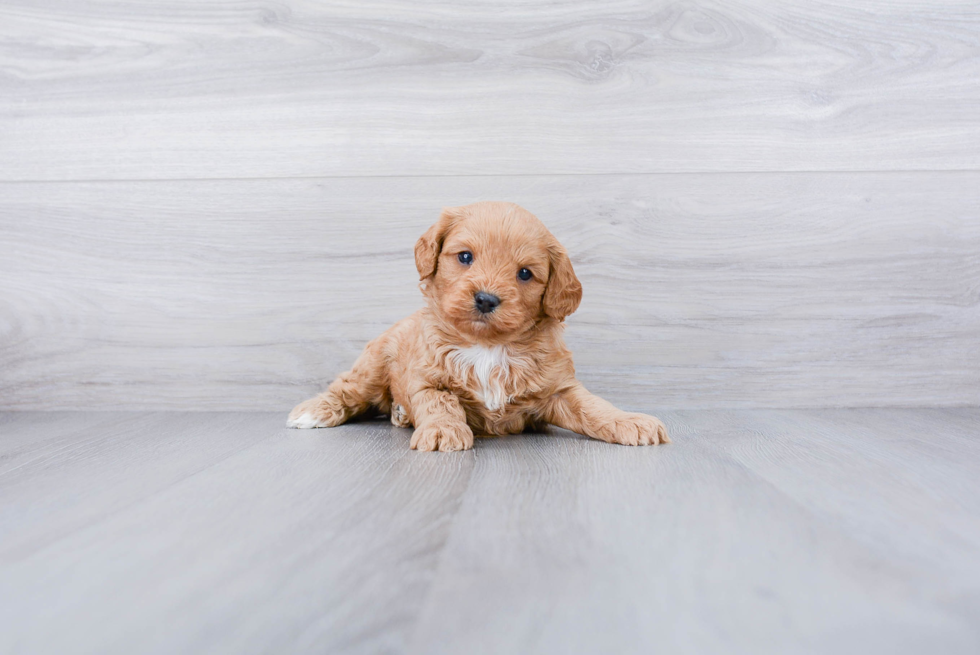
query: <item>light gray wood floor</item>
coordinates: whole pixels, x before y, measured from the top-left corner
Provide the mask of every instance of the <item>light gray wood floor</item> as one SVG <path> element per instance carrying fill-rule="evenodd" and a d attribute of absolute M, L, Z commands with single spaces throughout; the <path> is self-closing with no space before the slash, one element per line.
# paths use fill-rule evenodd
<path fill-rule="evenodd" d="M 675 652 L 977 653 L 980 638 L 980 409 L 850 410 L 675 411 L 663 414 L 676 442 L 668 446 L 635 449 L 594 442 L 566 432 L 482 440 L 468 453 L 424 454 L 408 450 L 409 432 L 377 421 L 317 431 L 286 430 L 280 413 L 0 413 L 0 653 L 256 653 L 260 652 L 455 653 L 632 653 Z"/>

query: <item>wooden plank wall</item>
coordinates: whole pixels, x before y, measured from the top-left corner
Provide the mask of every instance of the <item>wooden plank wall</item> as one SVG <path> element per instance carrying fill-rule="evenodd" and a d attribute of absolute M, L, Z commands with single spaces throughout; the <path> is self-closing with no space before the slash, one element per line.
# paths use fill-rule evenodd
<path fill-rule="evenodd" d="M 540 216 L 569 248 L 585 288 L 585 301 L 567 329 L 581 376 L 595 390 L 634 408 L 980 405 L 980 10 L 975 2 L 607 2 L 315 2 L 9 0 L 0 5 L 0 409 L 287 409 L 344 368 L 367 340 L 421 304 L 410 249 L 443 206 L 488 199 L 515 200 Z"/>

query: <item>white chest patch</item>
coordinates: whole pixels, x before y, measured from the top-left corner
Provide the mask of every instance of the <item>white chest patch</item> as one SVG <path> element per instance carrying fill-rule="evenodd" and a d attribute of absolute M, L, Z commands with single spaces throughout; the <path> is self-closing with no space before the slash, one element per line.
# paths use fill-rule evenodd
<path fill-rule="evenodd" d="M 503 345 L 488 347 L 477 345 L 472 347 L 455 349 L 450 352 L 449 357 L 463 375 L 472 372 L 479 386 L 477 391 L 479 398 L 487 409 L 493 411 L 501 409 L 507 400 L 505 393 L 504 385 L 510 374 L 510 357 Z"/>

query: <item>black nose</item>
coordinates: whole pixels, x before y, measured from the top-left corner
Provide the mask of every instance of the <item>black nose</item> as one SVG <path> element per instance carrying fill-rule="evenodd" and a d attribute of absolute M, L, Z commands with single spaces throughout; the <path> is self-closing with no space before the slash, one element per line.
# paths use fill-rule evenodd
<path fill-rule="evenodd" d="M 500 299 L 496 296 L 486 292 L 480 291 L 475 294 L 474 298 L 475 306 L 480 313 L 487 314 L 493 312 L 500 303 Z"/>

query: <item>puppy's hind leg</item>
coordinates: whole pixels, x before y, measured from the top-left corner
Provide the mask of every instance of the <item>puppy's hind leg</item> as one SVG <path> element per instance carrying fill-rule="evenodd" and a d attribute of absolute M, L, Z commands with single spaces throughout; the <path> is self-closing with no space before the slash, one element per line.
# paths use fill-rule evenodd
<path fill-rule="evenodd" d="M 287 427 L 300 428 L 309 428 L 332 427 L 342 424 L 354 416 L 364 413 L 373 406 L 378 406 L 384 397 L 387 377 L 387 369 L 383 346 L 380 339 L 369 343 L 354 364 L 351 370 L 341 374 L 331 383 L 325 392 L 298 405 L 290 412 L 287 422 Z"/>

